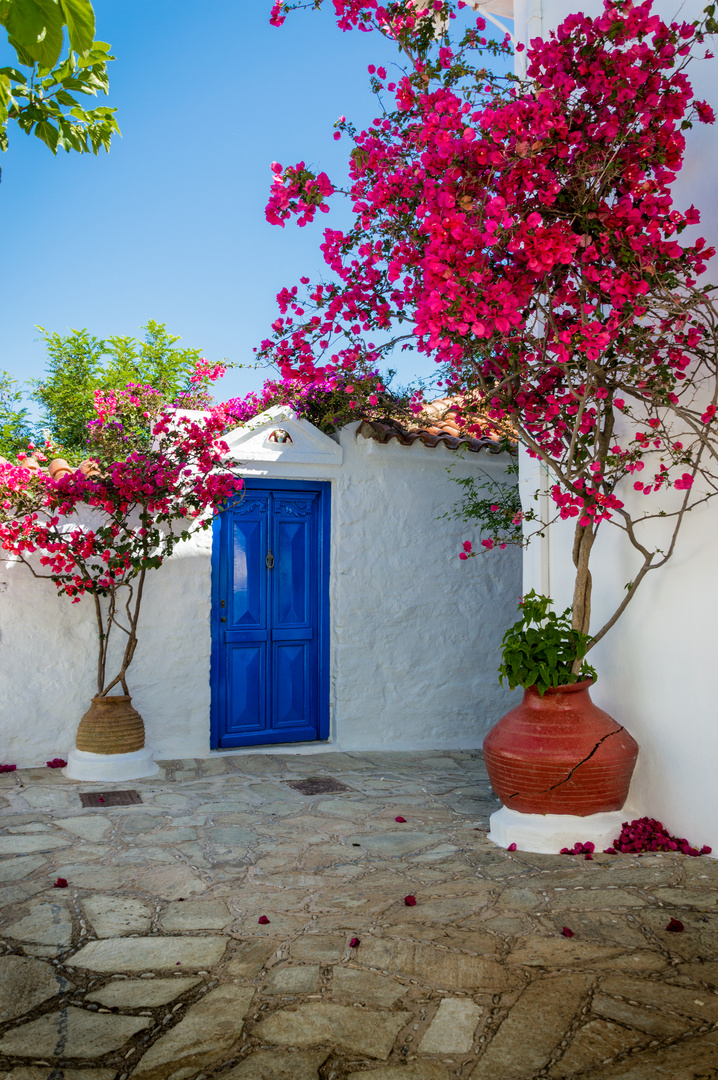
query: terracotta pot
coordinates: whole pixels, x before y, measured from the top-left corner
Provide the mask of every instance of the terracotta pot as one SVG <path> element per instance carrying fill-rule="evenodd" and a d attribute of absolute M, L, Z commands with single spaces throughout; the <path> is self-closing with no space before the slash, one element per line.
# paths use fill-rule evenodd
<path fill-rule="evenodd" d="M 76 736 L 76 748 L 83 751 L 101 754 L 121 754 L 133 752 L 145 747 L 145 732 L 142 717 L 131 705 L 131 697 L 123 695 L 93 697 L 91 706 L 81 719 Z"/>
<path fill-rule="evenodd" d="M 66 460 L 57 458 L 51 461 L 49 465 L 49 470 L 50 476 L 54 479 L 59 479 L 63 476 L 73 472 L 74 471 L 70 466 Z"/>
<path fill-rule="evenodd" d="M 525 690 L 522 703 L 504 716 L 485 737 L 483 745 L 486 764 L 492 787 L 505 806 L 523 813 L 587 815 L 621 809 L 625 802 L 638 751 L 638 744 L 624 728 L 591 701 L 589 691 L 591 679 L 571 685 L 547 690 L 542 699 L 535 686 Z"/>
<path fill-rule="evenodd" d="M 101 475 L 100 470 L 96 462 L 87 459 L 79 464 L 79 470 L 87 477 L 92 477 Z"/>

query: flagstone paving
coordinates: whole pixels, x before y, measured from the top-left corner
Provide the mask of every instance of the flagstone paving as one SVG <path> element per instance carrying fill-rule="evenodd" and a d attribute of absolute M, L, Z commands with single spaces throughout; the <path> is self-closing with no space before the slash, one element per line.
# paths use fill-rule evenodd
<path fill-rule="evenodd" d="M 479 753 L 465 752 L 237 756 L 163 763 L 159 777 L 115 786 L 139 790 L 143 805 L 82 809 L 78 791 L 111 789 L 113 785 L 77 784 L 50 770 L 23 770 L 0 776 L 0 1080 L 424 1080 L 718 1080 L 718 862 L 707 857 L 598 855 L 591 859 L 498 851 L 485 837 L 489 814 L 497 807 Z M 283 782 L 309 777 L 336 777 L 348 791 L 306 796 Z M 665 931 L 671 916 L 685 924 L 682 934 Z"/>

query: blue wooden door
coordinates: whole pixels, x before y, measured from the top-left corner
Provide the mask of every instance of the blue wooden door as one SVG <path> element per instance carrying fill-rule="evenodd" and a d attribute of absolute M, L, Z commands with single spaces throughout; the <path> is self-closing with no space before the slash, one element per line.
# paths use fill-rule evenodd
<path fill-rule="evenodd" d="M 309 741 L 328 738 L 328 632 L 329 483 L 247 480 L 243 499 L 232 502 L 218 518 L 213 547 L 212 748 Z"/>

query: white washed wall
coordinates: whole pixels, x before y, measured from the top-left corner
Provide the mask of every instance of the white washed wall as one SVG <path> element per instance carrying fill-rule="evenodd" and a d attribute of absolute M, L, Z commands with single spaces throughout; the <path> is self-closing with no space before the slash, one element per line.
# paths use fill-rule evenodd
<path fill-rule="evenodd" d="M 718 711 L 713 680 L 718 650 L 718 563 L 715 538 L 718 534 L 718 505 L 695 510 L 686 521 L 676 554 L 666 567 L 644 581 L 621 620 L 591 655 L 600 677 L 592 696 L 598 704 L 627 726 L 642 747 L 628 804 L 640 813 L 659 818 L 674 832 L 718 849 L 718 785 L 715 778 L 718 759 Z M 693 203 L 701 210 L 702 222 L 693 232 L 718 245 L 718 212 L 713 191 L 718 170 L 718 134 L 715 128 L 699 125 L 687 133 L 687 163 L 675 186 L 676 205 L 681 209 Z M 552 527 L 548 541 L 529 550 L 524 564 L 524 589 L 534 587 L 555 597 L 559 608 L 570 604 L 573 578 L 570 553 L 572 529 Z M 599 627 L 621 599 L 623 587 L 631 578 L 631 552 L 607 529 L 595 552 L 593 629 Z M 596 0 L 543 0 L 543 33 L 556 26 L 571 11 L 583 10 L 593 15 L 603 8 Z M 718 62 L 699 60 L 688 71 L 698 97 L 707 98 L 718 110 Z M 700 0 L 688 0 L 684 5 L 657 3 L 654 9 L 666 18 L 695 19 L 704 5 Z M 529 468 L 523 471 L 523 490 L 528 497 L 537 484 Z M 718 282 L 718 265 L 715 259 L 707 277 Z"/>
<path fill-rule="evenodd" d="M 258 461 L 242 470 L 248 476 L 332 480 L 331 663 L 331 735 L 329 744 L 305 744 L 307 752 L 321 745 L 336 749 L 480 747 L 484 732 L 509 708 L 513 697 L 500 689 L 496 676 L 498 642 L 514 615 L 520 587 L 520 558 L 509 550 L 462 563 L 457 557 L 462 540 L 472 533 L 462 523 L 437 519 L 460 495 L 459 487 L 448 479 L 447 467 L 455 461 L 457 476 L 483 469 L 495 476 L 503 475 L 506 459 L 483 452 L 461 457 L 442 447 L 383 445 L 354 435 L 354 425 L 341 433 L 342 465 Z M 74 605 L 56 595 L 52 583 L 35 580 L 23 566 L 0 566 L 0 759 L 26 767 L 69 752 L 78 721 L 95 690 L 96 646 L 93 607 L 88 599 Z M 163 567 L 149 575 L 140 623 L 140 643 L 129 675 L 133 701 L 145 719 L 148 742 L 160 757 L 206 756 L 209 752 L 210 564 L 212 534 L 208 530 L 182 546 Z"/>

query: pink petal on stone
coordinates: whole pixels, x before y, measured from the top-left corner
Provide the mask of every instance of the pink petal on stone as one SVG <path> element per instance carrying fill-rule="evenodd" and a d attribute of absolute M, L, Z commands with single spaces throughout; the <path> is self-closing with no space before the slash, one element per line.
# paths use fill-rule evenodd
<path fill-rule="evenodd" d="M 410 907 L 415 906 L 417 902 L 415 896 L 411 895 L 407 895 L 404 899 L 405 905 Z"/>
<path fill-rule="evenodd" d="M 507 851 L 512 852 L 517 850 L 517 846 L 516 843 L 513 843 L 508 846 Z"/>
<path fill-rule="evenodd" d="M 397 816 L 395 819 L 396 822 L 401 823 L 405 823 L 406 819 L 402 816 Z"/>
<path fill-rule="evenodd" d="M 263 915 L 259 917 L 258 922 L 261 925 L 266 925 L 270 923 L 270 922 L 269 918 L 264 915 Z"/>
<path fill-rule="evenodd" d="M 360 939 L 357 937 L 353 937 L 350 941 L 349 946 L 350 944 L 350 948 L 355 948 L 359 946 L 360 944 Z"/>
<path fill-rule="evenodd" d="M 669 922 L 665 929 L 669 932 L 683 932 L 685 928 L 683 923 L 672 916 Z"/>
<path fill-rule="evenodd" d="M 563 936 L 567 938 L 571 938 L 575 936 L 573 931 L 567 927 L 563 927 L 561 932 Z"/>

